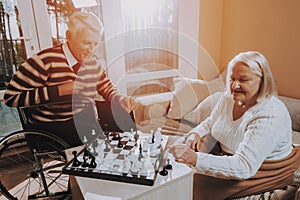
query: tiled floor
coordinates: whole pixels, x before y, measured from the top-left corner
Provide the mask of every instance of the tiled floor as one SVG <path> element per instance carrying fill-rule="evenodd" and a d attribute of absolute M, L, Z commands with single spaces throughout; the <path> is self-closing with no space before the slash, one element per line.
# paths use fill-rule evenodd
<path fill-rule="evenodd" d="M 16 108 L 12 108 L 5 105 L 4 102 L 0 102 L 0 138 L 3 136 L 18 130 L 21 130 L 22 128 L 18 113 Z"/>

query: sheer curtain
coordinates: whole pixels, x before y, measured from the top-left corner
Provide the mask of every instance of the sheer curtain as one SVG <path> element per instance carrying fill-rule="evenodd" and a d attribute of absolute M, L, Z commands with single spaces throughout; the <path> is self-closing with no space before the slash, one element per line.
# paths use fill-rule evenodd
<path fill-rule="evenodd" d="M 135 81 L 128 82 L 127 87 L 127 94 L 134 95 L 140 95 L 152 93 L 160 93 L 172 90 L 173 84 L 171 75 L 168 77 L 160 77 L 158 72 L 178 69 L 178 57 L 177 53 L 178 45 L 178 40 L 177 36 L 178 24 L 177 15 L 178 17 L 177 0 L 123 0 L 121 5 L 122 7 L 122 16 L 125 34 L 125 68 L 126 74 L 137 74 L 148 73 L 147 78 L 143 81 L 133 82 Z"/>

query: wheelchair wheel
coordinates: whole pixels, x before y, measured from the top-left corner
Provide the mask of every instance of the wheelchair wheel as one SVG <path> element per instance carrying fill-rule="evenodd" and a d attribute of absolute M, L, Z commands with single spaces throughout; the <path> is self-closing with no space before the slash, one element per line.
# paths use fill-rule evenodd
<path fill-rule="evenodd" d="M 66 199 L 70 197 L 69 176 L 65 174 L 62 174 L 62 169 L 66 163 L 66 157 L 63 149 L 70 147 L 64 141 L 52 134 L 42 132 L 26 130 L 13 133 L 0 140 L 0 199 Z"/>

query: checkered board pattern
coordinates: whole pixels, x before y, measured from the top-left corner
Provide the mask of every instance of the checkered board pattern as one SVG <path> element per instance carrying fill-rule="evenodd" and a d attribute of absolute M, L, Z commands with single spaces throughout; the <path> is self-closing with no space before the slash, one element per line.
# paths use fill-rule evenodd
<path fill-rule="evenodd" d="M 137 140 L 133 139 L 133 134 L 125 132 L 126 133 L 114 133 L 109 133 L 109 140 L 105 139 L 99 139 L 94 143 L 78 154 L 77 160 L 82 164 L 76 167 L 73 166 L 73 161 L 69 162 L 63 169 L 63 173 L 78 176 L 103 179 L 122 182 L 146 185 L 153 185 L 158 172 L 161 167 L 163 159 L 168 136 L 162 136 L 161 146 L 154 148 L 149 148 L 149 144 L 147 149 L 141 149 L 144 143 L 151 143 L 151 134 L 145 134 L 139 133 L 139 139 Z M 83 163 L 90 163 L 93 155 L 96 164 L 96 168 L 83 167 Z M 92 156 L 85 162 L 83 161 L 86 149 Z M 121 143 L 123 147 L 117 145 Z M 120 139 L 116 136 L 119 135 Z"/>

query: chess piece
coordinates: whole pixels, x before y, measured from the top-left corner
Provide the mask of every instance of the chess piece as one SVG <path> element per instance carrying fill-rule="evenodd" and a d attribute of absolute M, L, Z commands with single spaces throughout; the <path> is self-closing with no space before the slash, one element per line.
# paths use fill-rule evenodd
<path fill-rule="evenodd" d="M 74 157 L 72 165 L 73 167 L 77 167 L 81 165 L 82 161 L 81 163 L 77 158 L 77 151 L 73 151 L 72 153 Z"/>
<path fill-rule="evenodd" d="M 157 147 L 161 146 L 162 140 L 161 128 L 158 128 L 156 132 L 154 138 L 155 136 L 155 143 Z"/>
<path fill-rule="evenodd" d="M 98 151 L 97 153 L 96 149 L 98 146 L 98 141 L 96 140 L 94 141 L 93 141 L 92 145 L 93 151 L 93 155 L 96 156 L 98 155 Z"/>
<path fill-rule="evenodd" d="M 121 142 L 121 138 L 119 134 L 118 135 L 118 142 L 117 147 L 119 148 L 123 148 L 123 144 Z"/>
<path fill-rule="evenodd" d="M 146 159 L 144 158 L 141 159 L 142 165 L 140 172 L 142 176 L 143 175 L 146 176 L 148 171 L 145 165 Z"/>
<path fill-rule="evenodd" d="M 81 166 L 85 168 L 89 166 L 88 161 L 87 163 L 88 157 L 84 156 L 83 158 L 83 162 Z"/>
<path fill-rule="evenodd" d="M 109 141 L 107 140 L 105 140 L 105 147 L 104 152 L 109 152 L 110 150 L 109 146 L 108 145 Z"/>
<path fill-rule="evenodd" d="M 95 157 L 93 156 L 91 156 L 91 161 L 89 165 L 89 169 L 93 169 L 96 168 L 97 164 L 95 161 Z"/>
<path fill-rule="evenodd" d="M 139 138 L 139 133 L 138 135 L 137 131 L 135 131 L 134 138 L 136 142 Z"/>
<path fill-rule="evenodd" d="M 125 155 L 124 162 L 123 170 L 126 172 L 128 172 L 129 171 L 131 167 L 131 163 L 127 156 L 128 155 Z"/>
<path fill-rule="evenodd" d="M 151 130 L 152 137 L 151 142 L 153 145 L 155 141 L 155 135 L 153 130 Z"/>
<path fill-rule="evenodd" d="M 147 141 L 143 141 L 143 152 L 147 152 L 149 148 L 149 145 Z"/>
<path fill-rule="evenodd" d="M 170 159 L 167 159 L 167 163 L 165 167 L 167 170 L 171 170 L 172 169 L 172 165 L 170 163 Z"/>
<path fill-rule="evenodd" d="M 109 137 L 108 124 L 105 123 L 103 126 L 104 126 L 104 135 L 106 136 L 106 140 L 110 141 L 109 140 Z"/>
<path fill-rule="evenodd" d="M 131 171 L 132 172 L 136 174 L 138 173 L 141 167 L 141 163 L 136 159 L 131 162 L 133 162 L 132 166 Z"/>
<path fill-rule="evenodd" d="M 82 141 L 84 143 L 82 144 L 87 144 L 88 141 L 85 135 Z"/>
<path fill-rule="evenodd" d="M 142 152 L 143 152 L 141 143 L 140 142 L 139 149 L 139 155 L 138 159 L 140 162 L 143 157 Z"/>
<path fill-rule="evenodd" d="M 113 137 L 110 139 L 114 140 L 118 140 L 119 138 L 119 134 L 115 132 L 112 133 Z"/>
<path fill-rule="evenodd" d="M 87 148 L 84 149 L 83 162 L 81 166 L 84 167 L 84 168 L 89 166 L 88 162 L 86 161 L 89 159 L 90 155 L 90 153 Z"/>
<path fill-rule="evenodd" d="M 167 176 L 168 174 L 168 170 L 167 172 L 166 167 L 163 167 L 163 170 L 162 170 L 158 173 L 163 176 Z"/>

